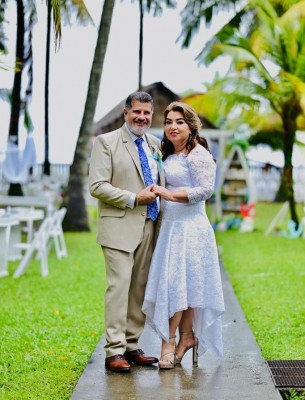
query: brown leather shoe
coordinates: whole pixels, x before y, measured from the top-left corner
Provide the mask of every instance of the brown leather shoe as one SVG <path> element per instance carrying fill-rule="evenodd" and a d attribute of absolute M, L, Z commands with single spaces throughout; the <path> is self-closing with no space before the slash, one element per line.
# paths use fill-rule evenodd
<path fill-rule="evenodd" d="M 158 362 L 159 361 L 158 358 L 145 355 L 142 349 L 136 349 L 138 350 L 129 351 L 124 353 L 125 358 L 130 364 L 133 363 L 144 366 L 146 365 L 150 365 Z"/>
<path fill-rule="evenodd" d="M 108 357 L 105 358 L 105 368 L 112 371 L 117 372 L 130 372 L 131 368 L 130 364 L 128 363 L 123 355 L 119 354 L 116 355 Z"/>

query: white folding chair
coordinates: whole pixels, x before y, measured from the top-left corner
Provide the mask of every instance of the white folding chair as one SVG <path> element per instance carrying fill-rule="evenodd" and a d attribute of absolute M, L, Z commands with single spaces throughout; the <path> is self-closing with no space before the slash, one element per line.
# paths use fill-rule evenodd
<path fill-rule="evenodd" d="M 53 228 L 54 222 L 53 217 L 48 217 L 44 219 L 39 228 L 34 234 L 33 239 L 30 243 L 18 243 L 14 245 L 18 247 L 25 251 L 25 252 L 13 276 L 17 278 L 23 275 L 30 261 L 36 252 L 38 260 L 40 258 L 41 268 L 41 272 L 42 276 L 46 276 L 48 273 L 48 253 L 47 244 L 51 234 Z"/>
<path fill-rule="evenodd" d="M 52 237 L 54 242 L 57 258 L 60 259 L 67 256 L 67 250 L 65 241 L 64 237 L 64 233 L 62 227 L 62 223 L 67 211 L 67 210 L 64 206 L 63 208 L 56 210 L 53 215 L 53 225 L 51 231 L 51 239 Z"/>

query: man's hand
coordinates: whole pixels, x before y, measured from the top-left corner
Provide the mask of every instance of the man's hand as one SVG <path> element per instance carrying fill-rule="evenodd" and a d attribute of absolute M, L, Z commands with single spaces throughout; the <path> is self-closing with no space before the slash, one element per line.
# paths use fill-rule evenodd
<path fill-rule="evenodd" d="M 153 183 L 152 185 L 147 186 L 147 187 L 139 192 L 136 196 L 136 200 L 138 205 L 145 205 L 150 204 L 156 199 L 157 195 L 157 194 L 152 191 L 154 187 Z"/>
<path fill-rule="evenodd" d="M 155 185 L 153 188 L 153 192 L 158 196 L 159 196 L 165 200 L 170 201 L 174 201 L 173 196 L 173 192 L 170 191 L 164 187 Z"/>

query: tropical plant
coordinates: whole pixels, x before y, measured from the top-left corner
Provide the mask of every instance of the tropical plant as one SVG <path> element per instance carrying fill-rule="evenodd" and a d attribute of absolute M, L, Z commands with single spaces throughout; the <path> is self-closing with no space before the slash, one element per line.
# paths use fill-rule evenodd
<path fill-rule="evenodd" d="M 98 97 L 101 78 L 108 41 L 113 11 L 115 0 L 105 0 L 100 22 L 96 47 L 90 75 L 86 101 L 75 151 L 73 162 L 70 168 L 70 172 L 67 190 L 64 200 L 64 203 L 67 208 L 67 213 L 63 223 L 64 229 L 71 231 L 90 231 L 89 227 L 88 218 L 83 190 L 87 181 L 88 171 L 88 159 L 90 151 L 91 137 L 91 129 L 95 112 Z"/>
<path fill-rule="evenodd" d="M 11 110 L 8 135 L 14 142 L 18 144 L 19 121 L 21 113 L 23 112 L 26 127 L 29 132 L 33 128 L 27 107 L 32 94 L 33 72 L 32 34 L 33 27 L 37 20 L 35 0 L 16 0 L 17 28 L 16 41 L 14 77 L 12 92 L 9 97 L 11 105 Z M 0 7 L 0 46 L 1 50 L 6 51 L 6 39 L 4 26 L 6 22 L 5 17 L 6 8 L 8 1 L 2 0 Z M 11 183 L 9 189 L 8 195 L 23 195 L 22 188 L 20 183 Z M 55 19 L 55 34 L 57 40 L 60 33 L 60 23 L 57 17 Z M 22 83 L 25 79 L 25 71 L 28 75 L 26 90 L 22 91 Z M 54 8 L 54 14 L 58 16 L 58 1 Z"/>
<path fill-rule="evenodd" d="M 246 37 L 247 35 L 256 28 L 255 8 L 249 7 L 250 0 L 212 0 L 208 1 L 204 0 L 188 0 L 181 14 L 182 30 L 180 37 L 183 47 L 188 47 L 190 44 L 194 35 L 199 31 L 202 21 L 208 27 L 213 24 L 220 12 L 224 12 L 231 16 L 227 22 L 220 28 L 220 32 L 224 28 L 228 27 L 242 29 Z M 299 2 L 301 0 L 271 0 L 270 2 L 279 16 L 280 16 L 285 12 L 293 5 Z"/>
<path fill-rule="evenodd" d="M 298 226 L 298 219 L 295 207 L 293 184 L 292 154 L 296 131 L 298 118 L 305 114 L 305 44 L 303 39 L 305 31 L 305 1 L 300 1 L 289 9 L 280 17 L 269 0 L 254 0 L 249 3 L 257 17 L 257 27 L 247 40 L 238 30 L 228 26 L 216 35 L 213 39 L 213 43 L 208 43 L 201 55 L 204 62 L 207 66 L 221 56 L 226 55 L 231 57 L 231 69 L 225 77 L 215 81 L 209 91 L 212 96 L 218 96 L 224 109 L 240 123 L 243 122 L 253 126 L 258 122 L 257 116 L 262 112 L 272 112 L 279 118 L 281 125 L 281 139 L 283 144 L 284 164 L 280 191 L 289 202 L 291 218 Z M 254 118 L 249 122 L 249 114 Z"/>
<path fill-rule="evenodd" d="M 55 46 L 58 47 L 61 39 L 61 19 L 70 23 L 70 17 L 72 14 L 76 14 L 77 23 L 85 24 L 92 21 L 89 13 L 83 0 L 63 0 L 60 2 L 53 0 L 46 0 L 47 4 L 47 23 L 46 46 L 45 78 L 45 84 L 44 93 L 45 103 L 44 107 L 45 115 L 44 122 L 45 134 L 44 149 L 45 157 L 43 169 L 43 173 L 46 175 L 50 175 L 49 148 L 49 92 L 50 70 L 50 56 L 51 34 L 52 18 L 53 20 L 53 24 L 56 28 L 55 33 Z"/>
<path fill-rule="evenodd" d="M 12 141 L 18 144 L 18 136 L 20 115 L 23 110 L 27 116 L 27 105 L 32 93 L 32 36 L 31 34 L 33 26 L 36 21 L 35 15 L 36 15 L 35 5 L 34 1 L 16 0 L 17 24 L 15 67 L 13 86 L 10 98 L 11 98 L 11 111 L 9 125 L 9 132 L 8 134 Z M 20 183 L 11 183 L 9 189 L 8 195 L 22 195 L 22 188 Z M 22 79 L 27 68 L 29 77 L 26 90 L 22 94 Z"/>

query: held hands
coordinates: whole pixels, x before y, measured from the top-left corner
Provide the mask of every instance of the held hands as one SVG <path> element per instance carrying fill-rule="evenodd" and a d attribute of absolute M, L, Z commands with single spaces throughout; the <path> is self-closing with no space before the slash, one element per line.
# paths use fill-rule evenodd
<path fill-rule="evenodd" d="M 145 205 L 150 204 L 156 199 L 157 195 L 157 194 L 153 192 L 153 188 L 156 187 L 155 185 L 151 184 L 139 192 L 136 196 L 136 201 L 138 205 Z"/>
<path fill-rule="evenodd" d="M 175 201 L 174 197 L 173 196 L 173 192 L 172 192 L 162 186 L 154 185 L 153 184 L 148 186 L 144 189 L 139 192 L 136 196 L 136 201 L 138 205 L 144 205 L 152 203 L 155 199 L 159 196 L 165 200 L 170 201 Z"/>
<path fill-rule="evenodd" d="M 152 190 L 155 195 L 159 196 L 165 200 L 170 201 L 174 201 L 172 192 L 165 188 L 165 187 L 154 185 Z"/>

